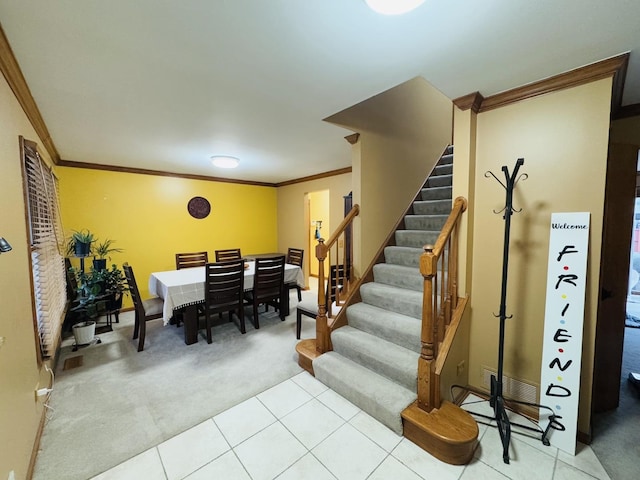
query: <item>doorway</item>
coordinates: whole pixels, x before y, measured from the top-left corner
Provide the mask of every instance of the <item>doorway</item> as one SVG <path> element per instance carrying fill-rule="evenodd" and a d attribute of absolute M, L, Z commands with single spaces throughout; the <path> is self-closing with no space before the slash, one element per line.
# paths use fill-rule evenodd
<path fill-rule="evenodd" d="M 318 263 L 315 254 L 315 249 L 319 238 L 327 239 L 331 232 L 330 221 L 330 190 L 313 191 L 306 194 L 306 207 L 308 214 L 304 217 L 308 219 L 306 235 L 309 255 L 307 257 L 309 277 L 318 277 Z M 329 271 L 325 268 L 325 275 Z"/>
<path fill-rule="evenodd" d="M 626 309 L 629 278 L 630 252 L 632 245 L 632 236 L 637 173 L 638 171 L 638 149 L 635 145 L 621 144 L 610 144 L 607 162 L 602 247 L 600 261 L 599 297 L 598 301 L 593 372 L 592 403 L 592 413 L 596 414 L 617 408 L 619 403 Z"/>

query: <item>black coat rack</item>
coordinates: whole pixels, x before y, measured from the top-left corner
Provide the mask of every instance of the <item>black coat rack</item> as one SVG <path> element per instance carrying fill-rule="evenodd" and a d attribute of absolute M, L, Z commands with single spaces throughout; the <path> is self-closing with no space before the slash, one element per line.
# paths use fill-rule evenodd
<path fill-rule="evenodd" d="M 507 316 L 506 311 L 507 282 L 511 217 L 513 213 L 522 211 L 513 209 L 513 192 L 518 181 L 528 179 L 526 172 L 518 176 L 518 171 L 524 162 L 524 158 L 518 158 L 511 174 L 506 166 L 501 167 L 505 177 L 504 184 L 491 170 L 485 173 L 486 178 L 493 177 L 506 191 L 505 207 L 501 210 L 493 212 L 497 214 L 504 212 L 503 217 L 505 223 L 503 253 L 502 280 L 499 314 L 494 316 L 500 318 L 499 333 L 499 342 L 497 375 L 491 375 L 491 390 L 489 402 L 493 410 L 493 417 L 471 412 L 471 414 L 496 421 L 503 448 L 503 462 L 509 464 L 509 448 L 511 436 L 511 425 L 541 434 L 541 440 L 544 445 L 549 446 L 548 434 L 554 423 L 556 418 L 552 409 L 545 406 L 533 403 L 503 398 L 503 375 L 505 326 L 506 320 L 512 318 L 512 315 Z M 551 412 L 548 426 L 543 430 L 538 426 L 524 425 L 510 421 L 506 412 L 505 403 L 518 404 L 545 409 Z M 463 388 L 455 384 L 452 388 Z M 475 391 L 471 388 L 464 387 L 469 391 Z"/>

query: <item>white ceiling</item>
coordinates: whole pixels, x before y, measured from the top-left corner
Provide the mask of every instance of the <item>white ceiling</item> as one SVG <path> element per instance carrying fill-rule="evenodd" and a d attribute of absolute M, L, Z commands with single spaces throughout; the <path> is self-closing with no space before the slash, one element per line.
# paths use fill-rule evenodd
<path fill-rule="evenodd" d="M 451 99 L 476 91 L 487 96 L 623 53 L 631 51 L 622 105 L 640 103 L 640 0 L 428 0 L 414 12 L 403 16 L 383 16 L 370 11 L 363 0 L 0 0 L 0 21 L 62 160 L 276 183 L 350 166 L 350 147 L 343 137 L 352 133 L 323 119 L 419 75 Z M 242 162 L 236 170 L 217 170 L 208 160 L 213 153 L 238 156 Z"/>

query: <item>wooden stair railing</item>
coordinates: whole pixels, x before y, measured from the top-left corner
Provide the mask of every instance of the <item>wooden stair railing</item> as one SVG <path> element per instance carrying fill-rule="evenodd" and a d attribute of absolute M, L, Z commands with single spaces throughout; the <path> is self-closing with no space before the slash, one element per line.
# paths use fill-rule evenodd
<path fill-rule="evenodd" d="M 420 260 L 420 271 L 424 278 L 424 287 L 421 341 L 422 347 L 418 367 L 418 406 L 427 412 L 435 408 L 439 408 L 441 404 L 439 374 L 436 370 L 436 361 L 440 366 L 441 370 L 455 334 L 447 335 L 448 344 L 443 344 L 447 332 L 451 326 L 452 314 L 457 307 L 458 299 L 457 271 L 458 267 L 458 231 L 462 213 L 466 210 L 467 202 L 463 197 L 458 197 L 454 201 L 452 210 L 434 246 L 426 244 Z"/>
<path fill-rule="evenodd" d="M 296 349 L 299 354 L 299 365 L 312 373 L 311 359 L 331 350 L 329 317 L 332 317 L 332 302 L 338 307 L 342 307 L 351 290 L 351 282 L 354 278 L 351 264 L 348 259 L 353 258 L 353 251 L 347 252 L 347 248 L 352 248 L 353 241 L 347 241 L 346 236 L 352 234 L 353 229 L 351 227 L 354 219 L 359 213 L 360 207 L 356 204 L 350 210 L 336 229 L 326 241 L 321 237 L 316 246 L 316 257 L 319 263 L 318 270 L 318 314 L 316 318 L 316 338 L 303 340 L 297 344 Z M 322 288 L 325 284 L 325 265 L 340 265 L 344 268 L 334 269 L 338 277 L 326 279 L 329 284 L 338 285 L 335 289 L 335 302 L 331 297 L 332 288 Z"/>
<path fill-rule="evenodd" d="M 452 210 L 434 246 L 426 245 L 420 260 L 420 271 L 424 278 L 424 288 L 421 339 L 421 353 L 418 363 L 417 401 L 402 411 L 404 436 L 442 461 L 452 464 L 465 464 L 470 461 L 477 444 L 478 425 L 470 414 L 452 403 L 441 399 L 440 377 L 460 323 L 468 298 L 459 299 L 457 290 L 458 244 L 458 231 L 462 213 L 466 210 L 467 201 L 459 196 L 454 201 Z"/>

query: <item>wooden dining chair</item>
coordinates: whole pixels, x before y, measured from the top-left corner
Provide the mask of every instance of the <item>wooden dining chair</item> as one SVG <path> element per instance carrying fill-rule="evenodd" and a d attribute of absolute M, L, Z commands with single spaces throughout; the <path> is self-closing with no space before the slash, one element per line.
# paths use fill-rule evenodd
<path fill-rule="evenodd" d="M 128 263 L 124 263 L 123 267 L 125 275 L 129 288 L 129 292 L 134 303 L 135 315 L 135 319 L 133 337 L 134 341 L 138 337 L 138 352 L 143 351 L 146 333 L 146 322 L 155 319 L 162 318 L 163 312 L 163 301 L 160 297 L 155 297 L 142 301 L 132 268 Z"/>
<path fill-rule="evenodd" d="M 206 265 L 205 274 L 205 297 L 204 312 L 206 324 L 207 342 L 212 344 L 212 331 L 213 315 L 229 312 L 229 321 L 232 321 L 232 313 L 236 313 L 240 322 L 240 330 L 243 335 L 246 331 L 244 317 L 244 261 L 242 259 L 233 261 L 210 263 Z"/>
<path fill-rule="evenodd" d="M 285 255 L 272 257 L 258 258 L 255 261 L 255 271 L 253 289 L 245 293 L 245 299 L 253 306 L 253 318 L 252 322 L 255 328 L 259 330 L 258 309 L 258 305 L 265 304 L 266 308 L 270 305 L 277 309 L 281 320 L 285 321 L 284 310 L 281 303 L 283 301 L 285 289 L 284 284 L 284 273 Z"/>
<path fill-rule="evenodd" d="M 292 248 L 288 248 L 286 263 L 294 265 L 303 268 L 303 262 L 304 250 L 300 249 Z M 289 283 L 285 284 L 288 291 L 292 289 L 297 289 L 298 302 L 302 301 L 301 288 L 296 281 Z"/>
<path fill-rule="evenodd" d="M 184 268 L 201 267 L 205 266 L 208 262 L 208 254 L 205 250 L 204 252 L 182 253 L 175 253 L 176 269 L 178 270 Z"/>
<path fill-rule="evenodd" d="M 339 283 L 343 277 L 345 270 L 343 265 L 331 265 L 329 276 L 326 286 L 325 297 L 330 305 L 336 300 L 336 294 L 343 288 Z M 317 297 L 310 300 L 305 300 L 299 303 L 296 308 L 296 338 L 300 339 L 301 335 L 302 319 L 302 315 L 316 319 L 318 314 L 318 303 Z M 338 313 L 340 307 L 333 307 L 333 309 L 337 308 L 337 311 L 333 311 L 329 312 L 329 305 L 327 305 L 327 315 L 329 318 Z"/>
<path fill-rule="evenodd" d="M 231 249 L 215 250 L 216 263 L 217 262 L 242 259 L 242 257 L 240 248 L 235 249 Z"/>

